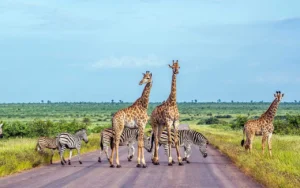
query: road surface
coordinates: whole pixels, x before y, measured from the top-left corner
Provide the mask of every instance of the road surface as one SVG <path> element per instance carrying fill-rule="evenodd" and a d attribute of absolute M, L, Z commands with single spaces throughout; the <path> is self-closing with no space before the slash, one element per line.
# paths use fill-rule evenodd
<path fill-rule="evenodd" d="M 237 188 L 248 187 L 253 188 L 262 186 L 251 179 L 238 170 L 227 157 L 223 155 L 217 150 L 209 146 L 208 149 L 208 157 L 204 159 L 197 148 L 193 147 L 190 159 L 190 164 L 184 163 L 184 166 L 179 166 L 178 163 L 172 166 L 168 166 L 167 158 L 164 154 L 163 148 L 160 148 L 160 166 L 155 166 L 150 162 L 151 157 L 150 153 L 145 152 L 145 157 L 148 167 L 146 168 L 136 168 L 136 158 L 131 162 L 127 162 L 127 147 L 120 147 L 120 161 L 123 168 L 110 168 L 107 160 L 103 158 L 102 163 L 97 163 L 98 155 L 98 151 L 82 155 L 83 165 L 78 164 L 77 157 L 72 158 L 73 165 L 62 166 L 58 163 L 30 170 L 14 175 L 6 177 L 0 179 L 0 187 L 11 188 L 32 188 L 41 187 L 45 188 L 76 187 L 92 188 L 97 187 L 113 188 L 120 187 L 137 187 L 141 188 L 148 187 L 154 188 L 165 187 L 208 187 L 212 188 L 219 187 Z M 175 148 L 172 152 L 173 159 L 176 159 Z"/>

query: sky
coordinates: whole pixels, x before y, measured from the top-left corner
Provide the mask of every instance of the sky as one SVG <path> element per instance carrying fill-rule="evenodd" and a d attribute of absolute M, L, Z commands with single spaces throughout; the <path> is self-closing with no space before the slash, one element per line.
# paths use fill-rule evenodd
<path fill-rule="evenodd" d="M 300 0 L 242 0 L 121 0 L 106 1 L 86 0 L 0 0 L 0 79 L 1 83 L 0 102 L 37 102 L 50 100 L 54 102 L 66 101 L 71 102 L 85 101 L 98 102 L 117 100 L 131 102 L 140 97 L 144 86 L 138 85 L 145 71 L 151 71 L 153 75 L 153 84 L 150 96 L 150 102 L 160 102 L 166 99 L 170 93 L 172 72 L 168 65 L 174 60 L 178 60 L 181 67 L 177 76 L 177 101 L 182 102 L 196 99 L 200 102 L 223 101 L 272 101 L 274 93 L 280 89 L 285 95 L 283 101 L 300 100 Z"/>

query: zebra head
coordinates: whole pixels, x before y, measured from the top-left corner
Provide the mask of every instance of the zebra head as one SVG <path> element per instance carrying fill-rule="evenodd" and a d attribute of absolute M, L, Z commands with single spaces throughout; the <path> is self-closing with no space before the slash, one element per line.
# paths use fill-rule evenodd
<path fill-rule="evenodd" d="M 199 148 L 200 152 L 203 156 L 205 159 L 207 156 L 207 149 L 208 141 L 207 140 L 203 140 L 201 143 L 200 145 L 199 143 Z"/>
<path fill-rule="evenodd" d="M 3 123 L 1 123 L 0 126 L 0 138 L 3 138 L 3 134 L 2 129 Z"/>
<path fill-rule="evenodd" d="M 150 137 L 148 137 L 144 136 L 144 148 L 149 152 L 151 152 L 151 141 Z"/>
<path fill-rule="evenodd" d="M 77 135 L 80 139 L 85 141 L 85 143 L 88 143 L 88 139 L 87 134 L 85 129 L 82 129 L 78 131 L 74 134 Z"/>

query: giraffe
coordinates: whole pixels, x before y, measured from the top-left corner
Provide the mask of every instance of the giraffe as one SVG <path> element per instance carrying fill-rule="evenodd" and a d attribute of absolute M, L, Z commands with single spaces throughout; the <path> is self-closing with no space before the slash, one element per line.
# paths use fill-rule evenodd
<path fill-rule="evenodd" d="M 284 93 L 279 92 L 281 91 L 276 91 L 276 94 L 274 94 L 275 99 L 274 100 L 271 104 L 267 111 L 261 115 L 262 116 L 258 119 L 253 120 L 249 120 L 245 123 L 244 127 L 243 132 L 244 138 L 245 136 L 246 134 L 246 144 L 243 137 L 243 139 L 241 143 L 242 148 L 245 144 L 245 147 L 246 151 L 248 151 L 252 152 L 252 145 L 255 134 L 257 136 L 262 136 L 262 154 L 264 154 L 265 143 L 267 139 L 268 144 L 269 154 L 271 157 L 272 155 L 272 151 L 271 139 L 274 128 L 273 123 L 274 117 L 275 117 L 278 106 L 284 95 Z"/>
<path fill-rule="evenodd" d="M 154 155 L 152 159 L 152 161 L 154 165 L 159 165 L 158 154 L 158 142 L 164 128 L 167 128 L 168 136 L 169 151 L 171 151 L 171 141 L 172 143 L 171 136 L 171 128 L 173 127 L 175 131 L 175 137 L 174 139 L 179 165 L 183 165 L 179 150 L 178 136 L 179 114 L 176 101 L 176 76 L 179 72 L 180 66 L 179 68 L 178 60 L 175 62 L 173 59 L 173 64 L 168 66 L 172 69 L 173 72 L 172 77 L 171 92 L 167 100 L 165 101 L 154 109 L 151 115 L 151 120 L 150 120 L 152 128 L 152 130 L 154 134 L 155 146 Z M 171 152 L 169 152 L 168 155 L 169 159 L 168 160 L 168 165 L 172 167 L 172 159 Z M 151 151 L 153 146 L 154 145 L 151 145 Z"/>
<path fill-rule="evenodd" d="M 142 96 L 135 101 L 132 105 L 124 109 L 119 110 L 113 115 L 112 120 L 112 127 L 115 132 L 114 142 L 113 147 L 110 158 L 110 167 L 114 168 L 113 159 L 116 151 L 116 158 L 117 168 L 121 168 L 119 160 L 119 149 L 120 137 L 123 131 L 124 127 L 133 128 L 138 128 L 139 132 L 138 139 L 137 165 L 137 167 L 141 167 L 145 168 L 147 167 L 145 162 L 144 155 L 144 149 L 143 151 L 144 144 L 143 140 L 144 136 L 144 130 L 149 118 L 147 112 L 149 100 L 150 91 L 152 86 L 152 73 L 146 70 L 146 73 L 143 73 L 143 77 L 139 84 L 140 85 L 146 84 L 143 91 Z M 142 161 L 142 165 L 140 164 Z"/>

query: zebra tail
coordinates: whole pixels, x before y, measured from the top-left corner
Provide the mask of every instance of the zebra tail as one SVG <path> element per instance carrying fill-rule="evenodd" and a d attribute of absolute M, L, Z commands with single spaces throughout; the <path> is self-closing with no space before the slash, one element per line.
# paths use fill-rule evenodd
<path fill-rule="evenodd" d="M 245 142 L 245 138 L 244 140 L 245 136 L 245 128 L 243 128 L 243 140 L 241 142 L 241 146 L 243 147 Z"/>
<path fill-rule="evenodd" d="M 153 148 L 154 138 L 154 133 L 153 131 L 151 138 L 151 145 L 150 150 L 151 152 Z"/>

